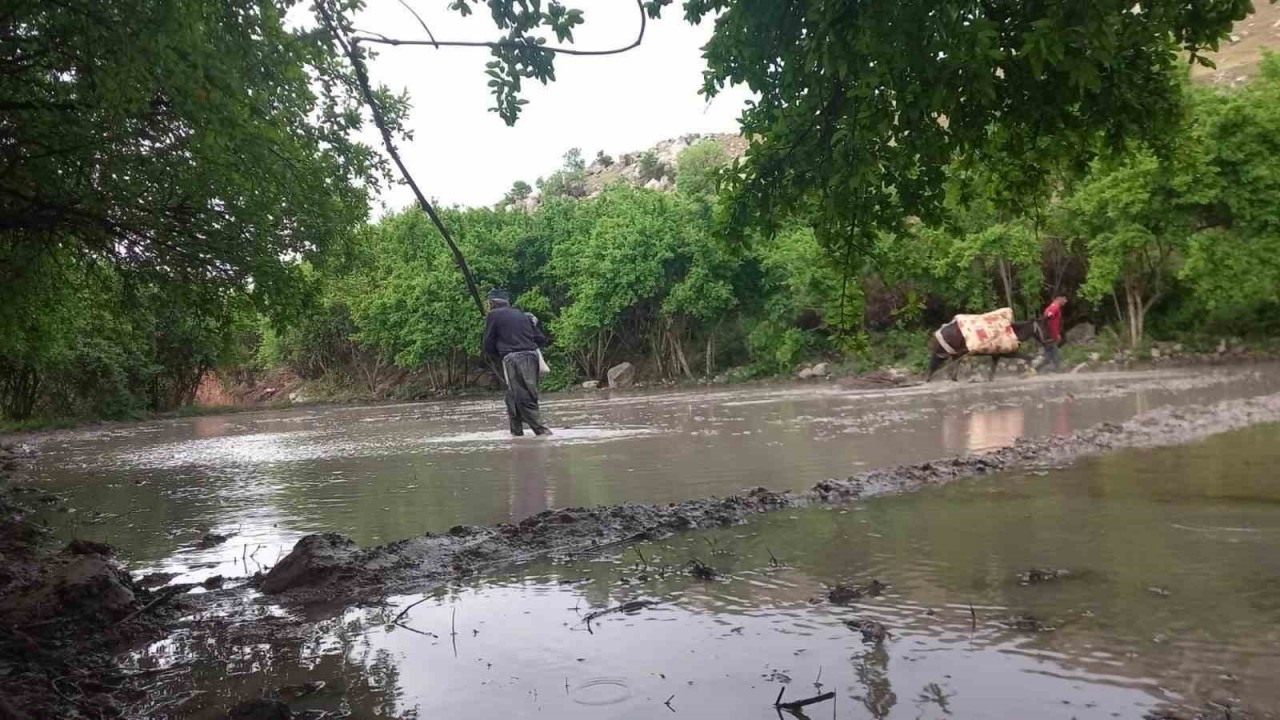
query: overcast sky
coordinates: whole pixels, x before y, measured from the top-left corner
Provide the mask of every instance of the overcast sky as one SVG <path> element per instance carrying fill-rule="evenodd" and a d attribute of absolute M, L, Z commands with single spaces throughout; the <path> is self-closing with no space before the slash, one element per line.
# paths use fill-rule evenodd
<path fill-rule="evenodd" d="M 447 204 L 486 205 L 496 203 L 515 180 L 533 181 L 559 167 L 565 150 L 579 146 L 588 161 L 601 149 L 614 156 L 649 147 L 661 140 L 693 132 L 733 132 L 748 93 L 741 88 L 728 89 L 709 104 L 698 94 L 704 64 L 699 51 L 710 35 L 711 25 L 692 26 L 684 21 L 678 4 L 666 8 L 663 19 L 649 23 L 643 45 L 619 56 L 556 58 L 557 80 L 545 87 L 536 83 L 525 85 L 528 103 L 515 127 L 509 127 L 490 109 L 492 102 L 483 66 L 491 57 L 486 49 L 411 47 L 384 47 L 370 69 L 375 82 L 409 92 L 414 106 L 409 124 L 416 137 L 400 147 L 407 164 L 425 193 Z M 629 45 L 638 31 L 638 9 L 626 0 L 568 0 L 567 5 L 584 10 L 585 22 L 575 33 L 576 46 L 587 50 Z M 466 19 L 447 9 L 448 0 L 410 0 L 439 40 L 493 39 L 497 34 L 484 6 Z M 369 6 L 356 20 L 357 28 L 396 37 L 423 37 L 415 19 L 395 0 L 369 0 Z M 413 201 L 408 189 L 399 185 L 379 200 L 396 209 Z"/>

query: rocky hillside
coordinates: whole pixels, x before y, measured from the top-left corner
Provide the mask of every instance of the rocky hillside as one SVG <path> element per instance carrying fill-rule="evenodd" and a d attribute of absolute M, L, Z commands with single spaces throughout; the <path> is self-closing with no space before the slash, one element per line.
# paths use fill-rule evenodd
<path fill-rule="evenodd" d="M 748 144 L 744 138 L 735 134 L 703 134 L 693 133 L 660 142 L 648 150 L 627 153 L 616 158 L 602 152 L 578 171 L 563 169 L 555 174 L 564 177 L 566 172 L 573 174 L 565 180 L 574 186 L 567 194 L 576 197 L 593 197 L 608 185 L 620 182 L 662 190 L 673 190 L 681 152 L 694 145 L 705 142 L 714 142 L 722 148 L 726 157 L 731 160 L 744 155 Z M 540 193 L 535 192 L 516 201 L 504 200 L 500 205 L 508 205 L 534 210 L 541 202 Z"/>
<path fill-rule="evenodd" d="M 590 195 L 596 194 L 607 185 L 619 181 L 660 189 L 673 188 L 679 154 L 688 147 L 701 142 L 716 142 L 723 148 L 730 159 L 739 157 L 745 153 L 748 141 L 735 134 L 689 134 L 679 138 L 662 141 L 648 151 L 628 153 L 615 160 L 606 156 L 598 156 L 587 168 L 587 188 Z"/>
<path fill-rule="evenodd" d="M 1198 81 L 1219 84 L 1238 84 L 1246 81 L 1256 73 L 1264 51 L 1280 52 L 1280 4 L 1273 4 L 1268 0 L 1254 0 L 1255 12 L 1235 26 L 1229 39 L 1222 44 L 1218 52 L 1207 55 L 1218 65 L 1216 69 L 1207 68 L 1197 65 L 1193 67 L 1192 77 Z"/>

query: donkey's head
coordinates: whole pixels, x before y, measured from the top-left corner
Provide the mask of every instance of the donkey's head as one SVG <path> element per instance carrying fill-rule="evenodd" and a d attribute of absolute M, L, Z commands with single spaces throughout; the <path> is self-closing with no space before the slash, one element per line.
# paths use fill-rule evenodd
<path fill-rule="evenodd" d="M 1047 332 L 1042 320 L 1038 319 L 1011 323 L 1015 334 L 1020 342 L 1025 342 L 1026 340 L 1033 339 L 1043 347 L 1047 345 Z"/>

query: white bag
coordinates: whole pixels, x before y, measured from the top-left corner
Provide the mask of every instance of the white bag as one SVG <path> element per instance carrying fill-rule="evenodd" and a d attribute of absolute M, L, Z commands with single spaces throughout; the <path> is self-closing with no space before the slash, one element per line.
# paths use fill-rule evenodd
<path fill-rule="evenodd" d="M 550 367 L 546 362 L 541 351 L 541 349 L 537 349 L 538 360 L 540 373 L 545 375 L 550 372 Z"/>

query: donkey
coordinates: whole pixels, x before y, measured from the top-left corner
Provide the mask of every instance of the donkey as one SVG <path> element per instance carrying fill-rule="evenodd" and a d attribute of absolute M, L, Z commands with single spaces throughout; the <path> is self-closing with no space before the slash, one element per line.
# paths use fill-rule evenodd
<path fill-rule="evenodd" d="M 958 378 L 959 360 L 969 353 L 957 322 L 953 321 L 941 327 L 940 331 L 946 343 L 955 352 L 949 352 L 938 340 L 935 334 L 931 334 L 929 340 L 929 352 L 930 356 L 926 382 L 930 381 L 935 373 L 946 364 L 951 363 L 950 379 L 955 382 Z M 1012 323 L 1013 330 L 1020 343 L 1029 339 L 1034 339 L 1047 351 L 1046 331 L 1039 319 Z M 1034 359 L 1018 351 L 1011 353 L 990 355 L 991 365 L 988 380 L 994 380 L 1000 358 L 1019 359 L 1030 362 Z"/>

